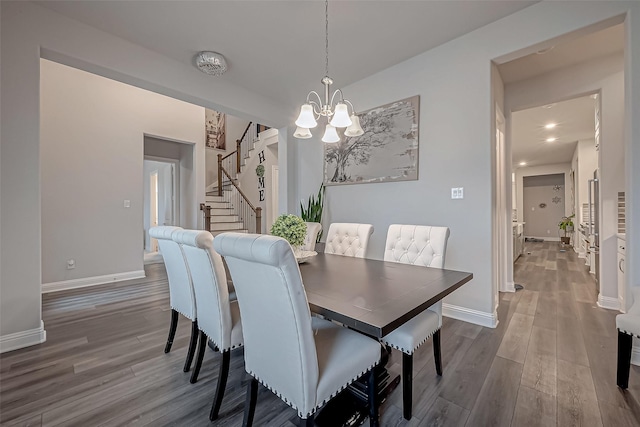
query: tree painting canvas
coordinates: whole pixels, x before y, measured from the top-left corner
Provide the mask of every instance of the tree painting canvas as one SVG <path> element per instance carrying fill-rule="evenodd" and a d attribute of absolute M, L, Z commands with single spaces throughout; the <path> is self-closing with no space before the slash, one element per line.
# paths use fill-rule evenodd
<path fill-rule="evenodd" d="M 418 180 L 419 116 L 419 95 L 362 112 L 358 114 L 364 134 L 356 137 L 347 137 L 341 132 L 341 141 L 325 144 L 325 156 L 324 179 L 325 185 L 332 185 L 366 183 L 413 180 Z"/>
<path fill-rule="evenodd" d="M 208 148 L 213 148 L 221 150 L 226 150 L 226 131 L 225 114 L 215 111 L 216 110 L 205 109 L 205 146 Z"/>

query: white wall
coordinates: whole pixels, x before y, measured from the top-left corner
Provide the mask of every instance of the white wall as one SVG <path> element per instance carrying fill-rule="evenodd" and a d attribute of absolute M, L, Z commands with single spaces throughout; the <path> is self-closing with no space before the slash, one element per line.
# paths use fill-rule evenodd
<path fill-rule="evenodd" d="M 526 207 L 524 206 L 523 197 L 524 192 L 523 187 L 523 181 L 524 177 L 559 174 L 564 174 L 565 178 L 564 193 L 560 195 L 563 197 L 563 201 L 571 201 L 571 187 L 569 183 L 569 179 L 571 168 L 571 163 L 559 163 L 561 164 L 556 164 L 528 167 L 517 167 L 515 170 L 516 182 L 516 186 L 518 222 L 524 222 L 524 210 Z M 568 216 L 572 214 L 572 208 L 571 203 L 564 203 L 564 215 Z M 527 230 L 527 228 L 525 224 L 525 234 Z"/>
<path fill-rule="evenodd" d="M 420 179 L 410 182 L 328 187 L 327 192 L 327 221 L 355 221 L 372 223 L 376 230 L 372 237 L 368 257 L 381 259 L 387 226 L 395 222 L 447 225 L 451 228 L 446 267 L 474 272 L 474 280 L 447 298 L 445 302 L 491 316 L 494 311 L 492 257 L 492 143 L 491 60 L 518 51 L 517 56 L 535 51 L 544 42 L 626 12 L 628 8 L 640 15 L 639 4 L 615 2 L 541 2 L 342 89 L 347 97 L 356 103 L 356 109 L 363 110 L 417 94 L 421 95 L 420 140 Z M 288 177 L 290 188 L 296 187 L 296 201 L 308 195 L 317 187 L 322 171 L 322 146 L 316 137 L 308 140 L 290 142 L 298 153 L 292 153 L 298 166 L 297 173 Z M 450 200 L 450 187 L 464 187 L 465 200 Z M 296 206 L 290 203 L 289 210 L 294 211 Z M 639 63 L 633 67 L 640 74 Z"/>
<path fill-rule="evenodd" d="M 169 138 L 194 143 L 197 150 L 204 151 L 204 108 L 196 106 L 49 61 L 41 60 L 41 137 L 42 255 L 42 284 L 143 270 L 142 264 L 144 204 L 143 199 L 143 159 L 145 134 L 163 135 Z M 66 270 L 66 260 L 70 258 L 76 259 L 76 269 Z M 204 187 L 202 183 L 199 187 L 200 197 L 190 199 L 192 205 L 203 199 Z M 186 216 L 184 224 L 195 227 L 197 218 Z M 204 169 L 195 172 L 203 183 Z M 123 208 L 123 200 L 130 200 L 131 208 Z"/>
<path fill-rule="evenodd" d="M 601 142 L 599 155 L 600 189 L 600 293 L 604 297 L 617 299 L 617 193 L 625 190 L 625 165 L 624 158 L 625 148 L 624 137 L 625 99 L 625 79 L 629 77 L 624 73 L 624 57 L 620 54 L 615 54 L 608 57 L 590 61 L 520 82 L 507 85 L 505 92 L 505 105 L 508 110 L 512 111 L 596 92 L 601 94 Z"/>

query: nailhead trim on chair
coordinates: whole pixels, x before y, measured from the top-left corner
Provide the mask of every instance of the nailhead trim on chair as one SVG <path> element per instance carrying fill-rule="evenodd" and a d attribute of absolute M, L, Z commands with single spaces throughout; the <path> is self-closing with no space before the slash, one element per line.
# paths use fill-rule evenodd
<path fill-rule="evenodd" d="M 208 334 L 204 331 L 201 332 L 204 332 L 207 339 L 213 342 L 214 344 L 220 351 L 221 352 L 233 350 L 233 349 L 243 347 L 243 344 L 234 345 L 230 347 L 224 349 L 220 347 L 216 341 L 210 338 Z"/>
<path fill-rule="evenodd" d="M 637 338 L 640 338 L 640 335 L 618 328 L 618 331 L 622 332 L 628 335 L 630 335 Z"/>
<path fill-rule="evenodd" d="M 171 305 L 171 309 L 176 311 L 183 315 L 185 317 L 193 321 L 194 320 L 196 320 L 197 319 L 193 319 L 191 316 L 187 315 L 180 310 L 172 306 Z"/>
<path fill-rule="evenodd" d="M 294 405 L 287 399 L 257 376 L 251 371 L 246 371 L 264 386 L 285 402 L 288 405 L 297 411 L 300 418 L 305 419 L 312 415 L 320 408 L 355 381 L 369 371 L 375 367 L 379 362 L 375 363 L 350 380 L 348 381 L 335 392 L 326 399 L 319 404 L 317 404 L 308 414 L 304 414 Z"/>
<path fill-rule="evenodd" d="M 384 340 L 381 340 L 384 344 L 401 351 L 406 354 L 411 355 L 423 344 L 427 341 L 432 337 L 434 333 L 441 329 L 440 327 L 439 327 L 428 335 L 411 350 L 410 351 L 400 347 L 392 344 Z"/>

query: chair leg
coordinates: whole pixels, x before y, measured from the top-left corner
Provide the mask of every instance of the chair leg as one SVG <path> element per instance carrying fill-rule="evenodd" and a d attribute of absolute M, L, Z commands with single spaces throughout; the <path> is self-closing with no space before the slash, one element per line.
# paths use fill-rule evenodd
<path fill-rule="evenodd" d="M 370 427 L 379 427 L 379 402 L 378 393 L 379 393 L 377 381 L 377 366 L 370 371 L 368 378 L 368 403 L 369 413 Z"/>
<path fill-rule="evenodd" d="M 198 327 L 197 320 L 192 321 L 191 337 L 186 361 L 183 370 L 184 372 L 188 372 L 190 370 L 191 366 L 194 356 L 198 339 L 199 331 Z"/>
<path fill-rule="evenodd" d="M 433 334 L 433 346 L 434 356 L 436 371 L 439 376 L 442 376 L 442 368 L 441 345 L 441 328 Z"/>
<path fill-rule="evenodd" d="M 406 420 L 410 420 L 412 417 L 412 389 L 413 359 L 413 355 L 403 353 L 402 370 L 403 398 L 403 415 Z"/>
<path fill-rule="evenodd" d="M 211 421 L 217 419 L 218 415 L 224 395 L 229 371 L 230 362 L 230 358 L 231 350 L 222 352 L 222 363 L 220 367 L 216 392 L 213 405 L 209 417 Z"/>
<path fill-rule="evenodd" d="M 243 427 L 251 427 L 253 422 L 257 398 L 258 386 L 258 381 L 254 378 L 252 378 L 248 386 L 247 391 L 244 416 L 243 423 Z"/>
<path fill-rule="evenodd" d="M 171 318 L 169 334 L 167 340 L 166 347 L 165 345 L 164 353 L 168 353 L 171 349 L 177 328 L 178 318 L 179 313 L 176 310 L 172 309 L 171 312 Z"/>
<path fill-rule="evenodd" d="M 630 371 L 630 365 L 632 349 L 633 336 L 620 331 L 618 331 L 618 350 L 617 373 L 617 385 L 622 389 L 627 389 Z"/>
<path fill-rule="evenodd" d="M 307 417 L 309 418 L 304 419 L 300 419 L 300 421 L 298 424 L 302 427 L 313 427 L 315 426 L 314 415 L 311 415 Z"/>
<path fill-rule="evenodd" d="M 198 352 L 196 358 L 196 362 L 190 380 L 192 384 L 197 382 L 198 377 L 202 364 L 208 340 L 206 334 L 202 331 L 200 331 L 199 339 Z"/>

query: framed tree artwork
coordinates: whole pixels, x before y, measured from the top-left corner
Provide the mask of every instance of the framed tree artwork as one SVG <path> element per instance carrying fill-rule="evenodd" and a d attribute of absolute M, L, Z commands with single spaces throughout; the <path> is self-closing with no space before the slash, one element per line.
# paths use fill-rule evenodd
<path fill-rule="evenodd" d="M 325 144 L 324 180 L 325 185 L 333 185 L 418 180 L 419 116 L 419 95 L 365 111 L 358 115 L 365 134 L 355 137 L 347 137 L 340 133 L 341 138 L 339 142 Z"/>
<path fill-rule="evenodd" d="M 215 149 L 226 150 L 226 121 L 225 114 L 215 111 L 216 110 L 205 109 L 205 147 Z"/>

